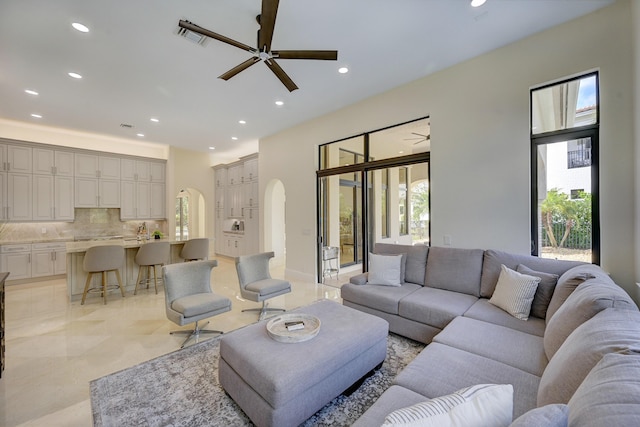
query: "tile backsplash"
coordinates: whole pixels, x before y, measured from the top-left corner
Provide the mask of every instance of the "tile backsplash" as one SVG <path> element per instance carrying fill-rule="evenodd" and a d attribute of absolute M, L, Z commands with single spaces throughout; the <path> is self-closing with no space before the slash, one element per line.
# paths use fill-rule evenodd
<path fill-rule="evenodd" d="M 0 224 L 0 243 L 66 239 L 71 240 L 77 237 L 131 236 L 135 236 L 140 225 L 145 221 L 150 234 L 157 229 L 167 235 L 167 221 L 150 220 L 120 221 L 120 209 L 88 208 L 75 208 L 75 222 L 45 222 L 23 223 L 8 223 Z"/>

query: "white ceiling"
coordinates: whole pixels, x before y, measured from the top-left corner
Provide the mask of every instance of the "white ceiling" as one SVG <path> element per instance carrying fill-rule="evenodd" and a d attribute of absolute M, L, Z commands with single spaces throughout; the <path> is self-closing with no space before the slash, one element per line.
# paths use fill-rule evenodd
<path fill-rule="evenodd" d="M 338 61 L 279 60 L 279 64 L 301 89 L 290 93 L 264 64 L 257 64 L 225 82 L 216 77 L 249 58 L 250 53 L 209 38 L 203 47 L 176 35 L 179 19 L 187 19 L 202 27 L 252 46 L 256 45 L 257 17 L 262 5 L 258 0 L 0 0 L 0 118 L 165 144 L 206 152 L 213 146 L 217 155 L 230 158 L 256 151 L 258 139 L 429 74 L 608 5 L 615 0 L 489 0 L 480 8 L 471 8 L 469 0 L 281 0 L 272 43 L 273 50 L 302 49 L 339 50 Z M 81 22 L 91 29 L 87 34 L 72 29 L 71 22 Z M 84 76 L 80 81 L 67 76 L 71 70 Z M 349 66 L 350 73 L 338 74 L 338 67 Z M 24 89 L 38 90 L 39 96 L 25 94 Z M 132 124 L 134 129 L 120 127 L 120 123 Z M 42 115 L 42 119 L 31 118 L 32 112 Z M 285 101 L 282 107 L 275 106 L 275 100 Z M 160 123 L 149 121 L 154 116 Z"/>

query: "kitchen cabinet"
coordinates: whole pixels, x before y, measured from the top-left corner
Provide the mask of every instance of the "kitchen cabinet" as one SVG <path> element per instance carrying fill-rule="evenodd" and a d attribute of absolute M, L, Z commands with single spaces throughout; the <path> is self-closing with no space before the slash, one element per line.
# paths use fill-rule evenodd
<path fill-rule="evenodd" d="M 153 161 L 149 163 L 150 174 L 149 179 L 152 182 L 158 182 L 165 183 L 166 164 L 163 162 L 153 162 Z"/>
<path fill-rule="evenodd" d="M 8 201 L 6 196 L 7 194 L 7 174 L 3 172 L 0 172 L 0 221 L 8 221 Z"/>
<path fill-rule="evenodd" d="M 5 151 L 6 155 L 6 159 L 3 161 L 2 170 L 9 172 L 20 173 L 32 173 L 32 148 L 25 146 L 8 144 Z"/>
<path fill-rule="evenodd" d="M 10 221 L 28 221 L 32 220 L 32 174 L 22 173 L 10 173 L 7 174 L 7 206 L 8 210 L 7 219 Z"/>
<path fill-rule="evenodd" d="M 243 184 L 244 194 L 242 202 L 244 207 L 256 207 L 260 204 L 258 203 L 259 191 L 259 184 L 256 180 L 251 182 L 247 182 Z"/>
<path fill-rule="evenodd" d="M 239 164 L 229 167 L 227 170 L 227 186 L 233 186 L 242 184 L 243 178 L 243 164 Z"/>
<path fill-rule="evenodd" d="M 227 182 L 227 169 L 225 168 L 216 168 L 215 171 L 215 185 L 216 189 L 221 188 L 223 189 L 226 188 Z"/>
<path fill-rule="evenodd" d="M 121 203 L 120 216 L 122 220 L 141 219 L 162 219 L 166 218 L 165 209 L 165 185 L 161 183 L 147 182 L 121 181 Z"/>
<path fill-rule="evenodd" d="M 166 210 L 166 188 L 164 183 L 156 182 L 150 182 L 150 219 L 167 219 Z"/>
<path fill-rule="evenodd" d="M 227 202 L 225 207 L 227 212 L 227 216 L 231 218 L 238 218 L 242 217 L 243 199 L 243 185 L 238 185 L 236 186 L 228 187 L 226 197 Z"/>
<path fill-rule="evenodd" d="M 150 163 L 146 161 L 133 159 L 123 158 L 121 161 L 121 180 L 142 181 L 150 181 L 151 174 L 151 170 Z"/>
<path fill-rule="evenodd" d="M 246 254 L 252 254 L 259 253 L 259 208 L 244 208 L 244 244 L 243 248 Z"/>
<path fill-rule="evenodd" d="M 224 233 L 224 240 L 225 242 L 223 254 L 230 257 L 237 257 L 244 254 L 244 236 L 239 234 Z"/>
<path fill-rule="evenodd" d="M 33 148 L 33 161 L 32 168 L 34 174 L 40 174 L 62 176 L 74 176 L 74 156 L 73 152 L 41 148 Z"/>
<path fill-rule="evenodd" d="M 112 180 L 92 178 L 81 178 L 75 177 L 75 207 L 80 208 L 93 208 L 97 207 L 110 208 L 120 208 L 120 180 Z"/>
<path fill-rule="evenodd" d="M 39 221 L 54 220 L 64 220 L 73 221 L 74 217 L 74 196 L 73 192 L 74 182 L 73 177 L 65 176 L 41 175 L 34 174 L 32 183 L 33 201 L 33 220 Z"/>
<path fill-rule="evenodd" d="M 64 274 L 66 273 L 66 243 L 35 243 L 31 245 L 31 278 Z"/>
<path fill-rule="evenodd" d="M 258 158 L 253 158 L 244 161 L 243 168 L 243 178 L 244 176 L 243 182 L 245 183 L 249 181 L 256 181 L 258 178 Z"/>
<path fill-rule="evenodd" d="M 120 180 L 121 178 L 120 158 L 99 155 L 95 154 L 75 153 L 74 156 L 74 168 L 76 177 L 96 178 Z"/>
<path fill-rule="evenodd" d="M 214 246 L 214 250 L 216 254 L 223 254 L 226 245 L 223 232 L 224 230 L 224 226 L 225 212 L 223 208 L 217 208 L 215 211 L 215 216 L 214 225 L 215 229 Z"/>
<path fill-rule="evenodd" d="M 9 272 L 11 280 L 15 280 L 29 278 L 31 277 L 31 244 L 10 244 L 0 246 L 0 270 L 2 271 Z"/>

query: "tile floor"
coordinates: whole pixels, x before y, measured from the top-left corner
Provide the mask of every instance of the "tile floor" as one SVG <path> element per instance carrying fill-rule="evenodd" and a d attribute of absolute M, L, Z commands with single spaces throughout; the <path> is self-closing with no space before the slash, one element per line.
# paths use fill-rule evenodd
<path fill-rule="evenodd" d="M 92 425 L 88 385 L 91 380 L 177 350 L 184 338 L 180 335 L 170 336 L 168 331 L 181 329 L 165 318 L 163 289 L 156 295 L 152 289 L 139 291 L 137 296 L 128 290 L 126 298 L 111 292 L 106 307 L 98 295 L 93 295 L 82 305 L 77 301 L 69 302 L 66 293 L 66 279 L 6 286 L 6 366 L 0 381 L 0 426 L 47 426 L 84 427 Z M 231 259 L 218 258 L 219 266 L 213 269 L 212 282 L 214 291 L 227 296 L 232 300 L 232 311 L 212 318 L 210 328 L 230 331 L 257 321 L 256 312 L 241 313 L 242 308 L 259 307 L 259 304 L 241 299 L 234 265 Z M 348 281 L 349 272 L 337 279 L 328 280 L 325 285 L 292 281 L 292 293 L 269 300 L 271 306 L 292 309 L 323 298 L 340 301 L 339 284 Z M 274 268 L 272 272 L 273 277 L 283 277 L 282 269 Z"/>

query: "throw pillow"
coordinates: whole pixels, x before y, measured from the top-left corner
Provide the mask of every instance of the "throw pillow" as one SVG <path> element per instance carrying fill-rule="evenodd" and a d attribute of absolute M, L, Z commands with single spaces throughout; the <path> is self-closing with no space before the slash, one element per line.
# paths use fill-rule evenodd
<path fill-rule="evenodd" d="M 494 427 L 509 426 L 512 420 L 513 402 L 513 386 L 509 384 L 500 385 L 482 384 L 459 390 L 449 395 L 436 398 L 397 410 L 387 415 L 382 427 L 448 427 L 479 427 L 490 426 Z"/>
<path fill-rule="evenodd" d="M 401 271 L 402 255 L 382 255 L 370 253 L 369 256 L 369 268 L 367 284 L 373 285 L 394 286 L 401 286 Z"/>
<path fill-rule="evenodd" d="M 545 319 L 548 306 L 553 295 L 556 284 L 558 280 L 559 276 L 555 274 L 537 271 L 533 270 L 523 264 L 519 264 L 516 269 L 517 272 L 531 276 L 540 277 L 541 280 L 536 291 L 531 307 L 531 311 L 530 315 L 539 318 Z"/>
<path fill-rule="evenodd" d="M 533 299 L 539 283 L 541 280 L 540 278 L 519 273 L 502 265 L 501 270 L 495 290 L 489 302 L 490 303 L 506 311 L 513 316 L 521 320 L 528 320 Z"/>

